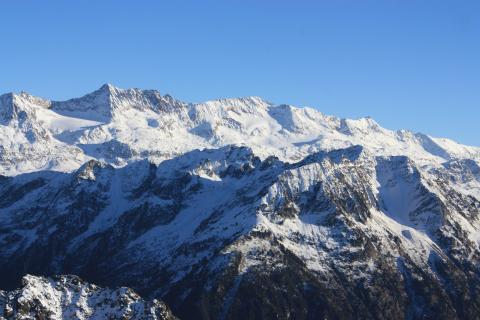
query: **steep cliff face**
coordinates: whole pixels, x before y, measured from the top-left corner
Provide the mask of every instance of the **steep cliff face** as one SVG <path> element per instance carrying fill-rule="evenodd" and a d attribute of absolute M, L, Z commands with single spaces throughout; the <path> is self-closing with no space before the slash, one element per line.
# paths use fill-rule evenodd
<path fill-rule="evenodd" d="M 28 274 L 47 276 L 75 274 L 92 283 L 112 288 L 126 286 L 140 293 L 145 300 L 162 299 L 182 319 L 231 319 L 244 318 L 311 319 L 326 318 L 403 319 L 407 318 L 476 319 L 480 310 L 480 173 L 478 148 L 462 146 L 449 141 L 403 131 L 393 132 L 382 128 L 371 119 L 348 120 L 325 116 L 315 110 L 273 105 L 256 97 L 213 101 L 201 104 L 185 104 L 155 91 L 123 90 L 108 85 L 85 97 L 64 102 L 49 102 L 23 94 L 17 105 L 28 111 L 24 119 L 45 131 L 45 137 L 32 143 L 9 136 L 0 137 L 4 141 L 0 183 L 0 289 L 15 290 L 26 278 L 48 291 L 56 283 L 72 283 L 76 278 L 44 279 L 24 276 Z M 126 318 L 151 317 L 164 307 L 136 298 L 114 309 Z M 28 133 L 17 116 L 0 126 L 0 130 L 21 135 Z M 45 167 L 42 161 L 30 157 L 30 152 L 63 165 Z M 66 315 L 70 307 L 68 300 L 54 307 Z M 14 301 L 19 294 L 16 290 L 0 299 Z M 85 318 L 103 309 L 89 305 Z M 9 158 L 17 147 L 26 153 L 17 152 L 18 161 Z M 7 303 L 3 310 L 24 310 Z M 127 309 L 140 313 L 125 314 Z"/>

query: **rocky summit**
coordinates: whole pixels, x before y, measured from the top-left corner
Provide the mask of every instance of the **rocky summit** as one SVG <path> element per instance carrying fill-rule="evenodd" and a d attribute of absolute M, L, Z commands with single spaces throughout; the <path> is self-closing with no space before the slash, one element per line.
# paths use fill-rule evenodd
<path fill-rule="evenodd" d="M 108 84 L 88 95 L 66 101 L 51 101 L 25 93 L 0 95 L 0 290 L 0 315 L 7 319 L 248 319 L 479 319 L 480 308 L 480 149 L 406 130 L 390 131 L 368 118 L 353 120 L 324 115 L 315 109 L 273 104 L 257 97 L 218 100 L 189 104 L 154 90 L 120 89 Z"/>

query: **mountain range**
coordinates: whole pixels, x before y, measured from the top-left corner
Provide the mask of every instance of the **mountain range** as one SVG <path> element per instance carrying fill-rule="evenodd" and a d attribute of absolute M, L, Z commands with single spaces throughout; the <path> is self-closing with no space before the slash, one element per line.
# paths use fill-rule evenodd
<path fill-rule="evenodd" d="M 154 90 L 120 89 L 107 84 L 92 93 L 66 101 L 51 101 L 25 93 L 0 95 L 0 290 L 0 311 L 7 320 L 15 317 L 57 319 L 73 317 L 84 319 L 108 317 L 130 319 L 370 319 L 479 319 L 480 309 L 480 149 L 420 133 L 386 130 L 369 117 L 353 120 L 324 115 L 316 109 L 273 104 L 257 97 L 214 100 L 202 103 L 186 103 Z"/>

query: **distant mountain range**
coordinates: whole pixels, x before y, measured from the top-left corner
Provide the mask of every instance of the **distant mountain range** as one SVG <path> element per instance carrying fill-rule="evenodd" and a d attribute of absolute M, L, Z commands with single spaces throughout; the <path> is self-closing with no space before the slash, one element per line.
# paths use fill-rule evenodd
<path fill-rule="evenodd" d="M 30 319 L 94 318 L 153 319 L 300 319 L 479 319 L 480 307 L 480 149 L 406 130 L 393 131 L 382 128 L 371 118 L 352 120 L 327 116 L 314 109 L 272 104 L 257 97 L 215 100 L 202 103 L 186 103 L 153 90 L 120 89 L 107 84 L 89 95 L 66 101 L 50 101 L 24 93 L 0 95 L 0 290 L 0 317 Z"/>

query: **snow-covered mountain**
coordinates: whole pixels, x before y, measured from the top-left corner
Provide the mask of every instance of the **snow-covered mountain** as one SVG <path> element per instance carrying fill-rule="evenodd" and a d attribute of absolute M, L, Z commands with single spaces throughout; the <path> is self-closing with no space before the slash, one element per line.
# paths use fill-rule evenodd
<path fill-rule="evenodd" d="M 314 109 L 272 104 L 256 97 L 219 100 L 193 104 L 185 103 L 151 90 L 119 89 L 107 84 L 85 97 L 62 102 L 49 101 L 23 93 L 0 96 L 0 240 L 0 288 L 14 290 L 26 274 L 46 275 L 75 274 L 90 282 L 109 287 L 129 286 L 150 301 L 162 298 L 181 319 L 251 319 L 390 318 L 477 319 L 480 312 L 480 149 L 417 133 L 385 130 L 370 118 L 351 120 L 327 116 Z M 37 280 L 47 285 L 51 280 Z"/>
<path fill-rule="evenodd" d="M 314 152 L 348 147 L 354 145 L 361 145 L 376 154 L 385 156 L 404 155 L 422 165 L 435 166 L 452 159 L 465 159 L 480 160 L 480 148 L 463 146 L 447 139 L 439 139 L 402 130 L 398 131 L 385 130 L 369 117 L 356 120 L 341 119 L 325 115 L 314 109 L 272 104 L 257 97 L 218 100 L 194 104 L 181 102 L 167 95 L 163 96 L 156 90 L 119 89 L 107 84 L 96 91 L 83 97 L 61 102 L 51 101 L 35 97 L 25 93 L 0 95 L 0 173 L 10 175 L 47 169 L 68 172 L 76 169 L 90 159 L 97 159 L 118 167 L 140 159 L 147 159 L 156 163 L 196 149 L 216 148 L 232 144 L 249 146 L 258 155 L 263 158 L 274 155 L 285 161 L 297 161 Z"/>

